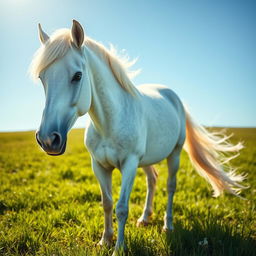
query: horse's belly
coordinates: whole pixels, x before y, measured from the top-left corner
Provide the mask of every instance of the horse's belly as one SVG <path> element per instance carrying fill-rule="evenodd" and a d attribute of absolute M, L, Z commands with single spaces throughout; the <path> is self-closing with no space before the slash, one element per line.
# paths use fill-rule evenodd
<path fill-rule="evenodd" d="M 179 128 L 175 126 L 167 132 L 166 133 L 158 134 L 155 138 L 148 141 L 145 153 L 141 160 L 139 164 L 141 166 L 146 166 L 151 165 L 157 163 L 166 158 L 169 156 L 175 147 L 177 143 L 179 136 Z"/>
<path fill-rule="evenodd" d="M 159 112 L 155 119 L 151 119 L 150 122 L 147 137 L 146 149 L 143 157 L 140 162 L 140 166 L 144 166 L 153 164 L 158 162 L 164 159 L 169 156 L 177 144 L 181 132 L 182 126 L 181 118 L 177 112 L 174 108 L 166 108 L 167 110 L 163 113 Z"/>

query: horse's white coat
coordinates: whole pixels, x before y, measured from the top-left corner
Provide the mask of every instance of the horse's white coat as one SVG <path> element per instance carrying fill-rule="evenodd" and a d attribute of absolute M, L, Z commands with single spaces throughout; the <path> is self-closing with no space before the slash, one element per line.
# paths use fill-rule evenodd
<path fill-rule="evenodd" d="M 138 93 L 137 97 L 133 97 L 121 88 L 115 80 L 112 73 L 105 70 L 105 65 L 89 50 L 85 48 L 86 58 L 90 64 L 90 72 L 92 75 L 91 89 L 92 93 L 92 103 L 89 112 L 91 120 L 86 130 L 85 137 L 85 143 L 93 159 L 93 168 L 99 180 L 114 168 L 120 169 L 122 173 L 122 186 L 119 201 L 117 205 L 116 211 L 119 223 L 119 229 L 117 247 L 124 242 L 124 227 L 128 214 L 128 201 L 136 173 L 136 169 L 140 166 L 150 166 L 145 168 L 148 172 L 149 196 L 145 210 L 144 217 L 140 220 L 148 223 L 148 218 L 152 211 L 152 200 L 155 183 L 150 181 L 156 177 L 151 178 L 153 171 L 151 165 L 171 155 L 176 146 L 180 152 L 185 139 L 185 114 L 181 103 L 178 98 L 169 88 L 158 85 L 145 85 L 138 87 Z M 101 185 L 103 197 L 103 204 L 108 208 L 112 208 L 112 198 L 109 190 L 110 184 Z M 112 225 L 109 217 L 107 216 L 104 237 L 109 237 L 112 232 Z M 172 228 L 172 219 L 166 222 L 166 227 Z M 106 215 L 111 215 L 112 211 L 104 211 Z M 107 199 L 104 201 L 104 193 Z M 97 77 L 100 77 L 97 84 Z"/>
<path fill-rule="evenodd" d="M 177 95 L 170 88 L 160 85 L 142 85 L 134 89 L 136 96 L 132 95 L 122 88 L 108 65 L 91 49 L 85 45 L 81 46 L 81 26 L 74 22 L 72 29 L 72 38 L 76 41 L 75 45 L 79 48 L 71 48 L 63 58 L 57 60 L 40 73 L 40 77 L 44 85 L 46 96 L 46 104 L 40 129 L 40 133 L 50 146 L 51 142 L 49 135 L 53 130 L 64 129 L 66 133 L 71 128 L 77 117 L 89 112 L 90 120 L 85 133 L 85 143 L 91 155 L 93 170 L 100 184 L 105 218 L 105 227 L 100 244 L 110 243 L 113 235 L 112 220 L 112 213 L 113 205 L 111 187 L 112 169 L 119 168 L 122 174 L 122 181 L 120 195 L 116 210 L 118 225 L 118 233 L 116 245 L 116 249 L 122 248 L 124 244 L 124 231 L 129 209 L 129 199 L 138 166 L 142 166 L 147 176 L 148 190 L 143 214 L 138 221 L 138 225 L 147 223 L 153 210 L 152 205 L 157 177 L 157 173 L 152 165 L 167 158 L 169 175 L 167 183 L 168 193 L 168 202 L 164 225 L 164 229 L 173 229 L 172 220 L 172 205 L 176 184 L 176 173 L 179 167 L 180 154 L 186 135 L 186 118 L 191 142 L 195 137 L 198 128 L 194 128 Z M 190 144 L 191 158 L 203 168 L 207 162 L 205 155 L 200 155 L 200 150 L 206 148 L 205 144 L 214 152 L 215 147 L 210 144 L 210 139 L 200 131 L 197 133 L 205 139 L 202 143 L 195 141 L 195 145 Z M 237 187 L 236 179 L 227 178 L 220 169 L 216 171 L 224 176 L 218 176 L 210 170 L 204 170 L 213 176 L 225 185 L 227 183 Z M 73 75 L 78 71 L 83 73 L 82 80 L 75 84 L 70 82 Z M 49 39 L 45 33 L 40 36 L 43 43 Z M 223 145 L 222 151 L 227 151 Z M 239 149 L 233 147 L 233 151 Z"/>

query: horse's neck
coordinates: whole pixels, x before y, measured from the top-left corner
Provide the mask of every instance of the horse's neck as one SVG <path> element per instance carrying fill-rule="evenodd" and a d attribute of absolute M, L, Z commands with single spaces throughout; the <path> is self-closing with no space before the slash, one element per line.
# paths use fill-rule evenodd
<path fill-rule="evenodd" d="M 90 52 L 88 62 L 90 63 L 91 75 L 92 73 L 91 82 L 91 87 L 92 95 L 91 106 L 89 111 L 89 115 L 92 121 L 94 126 L 99 133 L 103 135 L 108 135 L 113 129 L 118 118 L 118 113 L 123 104 L 123 102 L 128 100 L 132 97 L 120 87 L 109 67 L 107 66 L 105 62 L 101 60 L 92 52 Z"/>

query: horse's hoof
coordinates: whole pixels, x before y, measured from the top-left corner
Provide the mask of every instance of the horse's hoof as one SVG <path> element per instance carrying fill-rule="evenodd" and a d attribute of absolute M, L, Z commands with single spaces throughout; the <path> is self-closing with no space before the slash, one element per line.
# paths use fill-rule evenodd
<path fill-rule="evenodd" d="M 111 238 L 111 240 L 102 238 L 98 243 L 97 245 L 101 247 L 111 247 L 113 242 Z"/>
<path fill-rule="evenodd" d="M 138 219 L 136 226 L 139 227 L 144 227 L 149 225 L 149 222 L 145 220 L 141 219 Z"/>
<path fill-rule="evenodd" d="M 112 256 L 126 256 L 127 254 L 127 248 L 126 247 L 122 247 L 120 248 L 115 248 L 114 252 L 113 252 Z"/>
<path fill-rule="evenodd" d="M 163 232 L 168 233 L 166 234 L 173 232 L 174 228 L 173 226 L 169 227 L 165 226 L 163 228 Z"/>

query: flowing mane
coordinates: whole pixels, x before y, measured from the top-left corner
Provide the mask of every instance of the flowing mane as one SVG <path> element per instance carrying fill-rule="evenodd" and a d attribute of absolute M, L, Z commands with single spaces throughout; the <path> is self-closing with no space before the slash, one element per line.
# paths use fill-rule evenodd
<path fill-rule="evenodd" d="M 134 77 L 140 72 L 140 70 L 132 71 L 129 69 L 136 63 L 137 59 L 130 61 L 127 54 L 118 55 L 116 50 L 113 45 L 110 45 L 110 49 L 108 49 L 102 44 L 86 36 L 83 46 L 87 47 L 92 50 L 95 54 L 107 64 L 121 87 L 129 93 L 133 95 L 137 95 L 137 90 L 132 81 L 130 80 Z M 37 80 L 41 72 L 48 67 L 55 61 L 65 56 L 70 48 L 74 47 L 72 41 L 71 33 L 70 29 L 59 29 L 53 33 L 47 42 L 39 48 L 35 54 L 31 63 L 30 70 L 30 74 L 33 79 Z"/>

